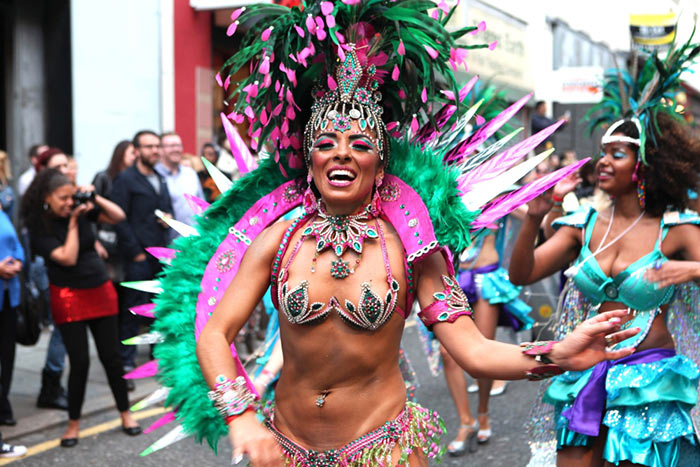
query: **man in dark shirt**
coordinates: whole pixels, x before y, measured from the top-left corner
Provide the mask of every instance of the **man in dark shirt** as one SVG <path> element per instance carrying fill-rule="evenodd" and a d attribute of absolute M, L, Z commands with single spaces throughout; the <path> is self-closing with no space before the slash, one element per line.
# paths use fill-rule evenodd
<path fill-rule="evenodd" d="M 154 131 L 142 130 L 134 136 L 133 143 L 137 157 L 135 163 L 117 176 L 113 183 L 110 198 L 122 208 L 126 215 L 126 220 L 117 225 L 119 248 L 124 260 L 126 281 L 152 280 L 162 269 L 160 263 L 145 251 L 145 247 L 164 247 L 167 242 L 167 227 L 157 218 L 155 211 L 160 210 L 166 213 L 172 213 L 171 201 L 166 182 L 153 168 L 160 158 L 161 142 L 159 137 Z M 131 338 L 138 334 L 142 319 L 127 310 L 132 307 L 148 303 L 152 298 L 149 294 L 129 289 L 123 289 L 120 310 L 120 340 Z M 125 372 L 134 369 L 136 347 L 122 345 L 122 356 Z"/>
<path fill-rule="evenodd" d="M 535 112 L 532 116 L 531 121 L 531 133 L 534 134 L 557 122 L 558 120 L 551 119 L 546 116 L 546 103 L 543 101 L 538 101 L 535 105 Z M 551 148 L 553 144 L 550 136 L 547 140 L 543 141 L 535 150 L 536 154 Z M 564 120 L 568 123 L 570 116 L 570 112 L 567 111 L 559 120 Z M 558 131 L 562 129 L 566 124 L 566 122 L 563 126 L 559 127 Z"/>

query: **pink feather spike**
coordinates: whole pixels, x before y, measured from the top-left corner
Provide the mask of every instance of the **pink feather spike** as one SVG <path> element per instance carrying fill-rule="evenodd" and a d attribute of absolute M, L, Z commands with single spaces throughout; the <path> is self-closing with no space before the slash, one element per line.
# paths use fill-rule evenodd
<path fill-rule="evenodd" d="M 157 420 L 143 431 L 144 434 L 147 434 L 151 432 L 176 420 L 176 416 L 175 412 L 168 412 Z"/>
<path fill-rule="evenodd" d="M 403 56 L 405 55 L 405 47 L 402 40 L 400 40 L 397 50 L 398 55 Z"/>
<path fill-rule="evenodd" d="M 523 97 L 507 108 L 471 135 L 460 156 L 470 154 L 496 132 L 500 128 L 512 118 L 525 104 L 530 98 L 532 94 L 530 93 Z M 445 162 L 449 162 L 456 158 L 452 157 Z"/>
<path fill-rule="evenodd" d="M 426 45 L 424 45 L 425 50 L 426 50 L 430 57 L 434 60 L 438 58 L 439 53 L 435 49 L 430 46 Z"/>
<path fill-rule="evenodd" d="M 236 161 L 240 173 L 243 174 L 247 173 L 257 168 L 257 162 L 255 161 L 247 147 L 235 128 L 222 112 L 220 115 L 223 123 L 224 129 L 230 144 L 232 153 Z"/>
<path fill-rule="evenodd" d="M 321 8 L 322 14 L 326 16 L 331 14 L 334 10 L 334 6 L 333 2 L 327 1 L 325 1 L 321 3 Z"/>
<path fill-rule="evenodd" d="M 162 247 L 147 247 L 146 251 L 157 259 L 162 262 L 168 263 L 174 259 L 178 250 Z"/>
<path fill-rule="evenodd" d="M 155 303 L 146 303 L 148 304 L 140 305 L 128 309 L 133 314 L 150 318 L 155 318 Z"/>
<path fill-rule="evenodd" d="M 497 199 L 484 207 L 482 212 L 472 225 L 475 230 L 489 225 L 545 192 L 551 188 L 559 181 L 580 168 L 583 165 L 591 159 L 586 158 L 544 176 L 499 199 Z"/>
<path fill-rule="evenodd" d="M 545 140 L 559 128 L 565 122 L 562 120 L 546 128 L 511 147 L 502 153 L 490 159 L 458 178 L 458 189 L 463 193 L 467 193 L 476 183 L 480 183 L 491 179 L 499 175 L 515 164 L 519 160 Z M 471 152 L 464 151 L 464 154 L 470 154 Z"/>
<path fill-rule="evenodd" d="M 153 360 L 146 363 L 127 373 L 122 377 L 125 379 L 139 379 L 151 377 L 156 375 L 158 371 L 158 360 Z"/>
<path fill-rule="evenodd" d="M 195 214 L 199 215 L 205 211 L 209 208 L 210 204 L 198 197 L 187 193 L 185 193 L 184 196 L 188 203 L 188 204 Z"/>

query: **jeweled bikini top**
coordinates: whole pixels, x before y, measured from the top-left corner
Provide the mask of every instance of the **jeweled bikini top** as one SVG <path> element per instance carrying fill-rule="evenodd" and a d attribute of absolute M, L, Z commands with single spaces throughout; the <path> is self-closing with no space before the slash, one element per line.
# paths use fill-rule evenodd
<path fill-rule="evenodd" d="M 362 282 L 359 301 L 356 305 L 346 298 L 344 307 L 334 295 L 327 303 L 319 302 L 310 303 L 309 285 L 308 281 L 303 280 L 294 288 L 290 290 L 288 280 L 288 270 L 304 242 L 311 233 L 306 229 L 294 248 L 287 263 L 281 270 L 277 279 L 272 282 L 272 294 L 277 300 L 279 308 L 285 315 L 291 324 L 305 324 L 324 318 L 331 310 L 335 310 L 342 318 L 354 325 L 367 330 L 375 330 L 382 326 L 391 316 L 395 309 L 405 318 L 404 312 L 397 306 L 399 284 L 393 277 L 391 272 L 384 234 L 379 221 L 375 219 L 376 231 L 379 237 L 389 288 L 384 298 L 373 291 L 369 282 Z M 273 265 L 273 278 L 281 264 L 281 261 L 289 245 L 289 241 L 295 232 L 306 223 L 303 216 L 294 221 L 285 233 Z M 334 276 L 337 280 L 342 278 Z"/>

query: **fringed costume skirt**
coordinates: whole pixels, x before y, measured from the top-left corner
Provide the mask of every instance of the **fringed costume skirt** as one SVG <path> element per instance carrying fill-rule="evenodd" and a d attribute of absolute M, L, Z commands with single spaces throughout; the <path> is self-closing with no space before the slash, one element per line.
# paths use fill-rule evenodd
<path fill-rule="evenodd" d="M 592 446 L 602 424 L 607 428 L 603 458 L 615 465 L 624 461 L 652 467 L 680 467 L 682 444 L 686 442 L 697 451 L 690 411 L 697 402 L 697 389 L 700 372 L 694 362 L 670 349 L 649 349 L 613 362 L 604 362 L 591 369 L 581 372 L 567 372 L 554 378 L 544 397 L 544 401 L 555 406 L 557 449 L 568 446 Z"/>

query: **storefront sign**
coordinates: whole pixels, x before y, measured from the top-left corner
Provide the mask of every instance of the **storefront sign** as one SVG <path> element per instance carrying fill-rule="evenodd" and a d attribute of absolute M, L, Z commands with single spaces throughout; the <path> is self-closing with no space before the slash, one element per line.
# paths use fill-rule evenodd
<path fill-rule="evenodd" d="M 599 103 L 603 96 L 602 84 L 603 76 L 603 67 L 563 67 L 556 70 L 552 73 L 551 92 L 551 99 L 556 102 L 570 104 L 577 103 Z"/>

